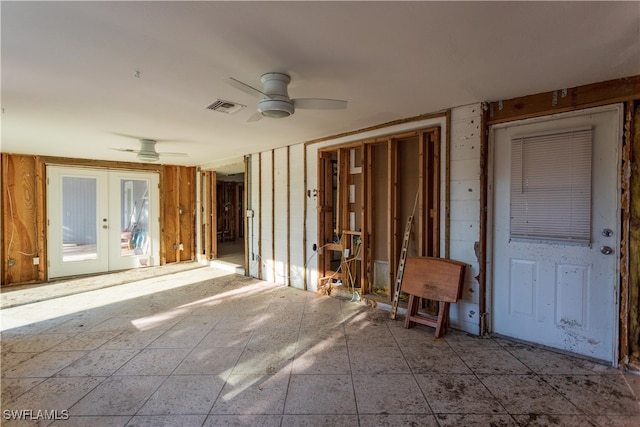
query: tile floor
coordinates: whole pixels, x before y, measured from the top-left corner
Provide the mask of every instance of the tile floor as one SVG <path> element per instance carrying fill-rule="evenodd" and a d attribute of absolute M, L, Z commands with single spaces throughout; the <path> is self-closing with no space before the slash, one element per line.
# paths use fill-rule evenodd
<path fill-rule="evenodd" d="M 502 339 L 478 338 L 454 331 L 436 340 L 430 327 L 403 329 L 401 320 L 389 320 L 387 312 L 345 300 L 279 286 L 209 268 L 191 270 L 9 308 L 2 309 L 2 425 L 119 426 L 419 426 L 640 426 L 640 378 L 608 367 Z M 20 411 L 28 420 L 10 419 Z M 69 419 L 47 421 L 52 416 Z"/>

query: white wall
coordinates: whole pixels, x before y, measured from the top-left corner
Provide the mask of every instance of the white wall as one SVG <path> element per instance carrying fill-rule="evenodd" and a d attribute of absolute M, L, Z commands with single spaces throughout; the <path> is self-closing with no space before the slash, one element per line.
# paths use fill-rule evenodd
<path fill-rule="evenodd" d="M 474 334 L 479 334 L 479 284 L 476 278 L 479 273 L 479 264 L 474 247 L 480 238 L 480 170 L 481 118 L 481 103 L 456 108 L 451 111 L 450 168 L 450 258 L 467 263 L 469 266 L 461 300 L 451 308 L 450 314 L 451 324 L 455 327 Z"/>
<path fill-rule="evenodd" d="M 445 148 L 447 129 L 445 116 L 396 125 L 309 145 L 300 144 L 289 147 L 288 164 L 291 176 L 287 177 L 287 148 L 276 149 L 273 153 L 274 163 L 271 151 L 252 155 L 250 159 L 249 208 L 255 212 L 254 218 L 249 220 L 249 245 L 250 275 L 258 278 L 257 261 L 258 216 L 262 211 L 262 272 L 261 279 L 284 284 L 290 279 L 291 286 L 303 289 L 305 271 L 308 291 L 317 291 L 317 257 L 312 248 L 317 243 L 318 207 L 314 191 L 318 189 L 317 177 L 318 153 L 319 148 L 380 136 L 395 134 L 439 125 L 442 133 L 441 159 L 442 183 L 441 198 L 441 229 L 444 234 L 446 157 Z M 473 247 L 479 239 L 480 199 L 480 146 L 481 104 L 455 108 L 451 112 L 450 179 L 450 258 L 468 263 L 471 267 L 467 274 L 462 300 L 451 308 L 451 322 L 453 327 L 475 334 L 479 332 L 478 282 L 475 278 L 480 267 Z M 274 172 L 275 216 L 275 255 L 272 250 L 272 167 Z M 260 168 L 262 183 L 262 205 L 258 206 L 258 181 Z M 288 184 L 290 193 L 289 205 L 290 227 L 286 228 L 287 210 L 286 192 Z M 287 265 L 287 242 L 290 248 L 289 257 L 291 264 Z M 303 242 L 306 234 L 306 260 L 303 251 Z M 443 235 L 441 249 L 444 255 L 445 240 Z M 304 192 L 305 178 L 310 195 Z M 306 178 L 304 172 L 306 150 Z M 306 206 L 306 229 L 304 215 Z M 260 157 L 262 165 L 258 166 Z"/>

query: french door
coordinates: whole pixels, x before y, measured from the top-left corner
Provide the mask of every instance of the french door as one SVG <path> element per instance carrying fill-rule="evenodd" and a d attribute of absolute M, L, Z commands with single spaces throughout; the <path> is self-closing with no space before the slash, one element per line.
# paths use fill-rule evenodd
<path fill-rule="evenodd" d="M 48 265 L 50 278 L 110 271 L 156 265 L 159 259 L 159 178 L 157 173 L 112 171 L 65 167 L 47 166 Z"/>

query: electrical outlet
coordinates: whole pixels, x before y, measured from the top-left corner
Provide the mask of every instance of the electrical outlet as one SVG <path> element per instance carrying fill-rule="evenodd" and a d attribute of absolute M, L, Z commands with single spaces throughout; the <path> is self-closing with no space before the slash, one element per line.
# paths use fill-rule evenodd
<path fill-rule="evenodd" d="M 33 260 L 33 265 L 39 265 L 40 263 L 39 257 L 34 257 Z"/>

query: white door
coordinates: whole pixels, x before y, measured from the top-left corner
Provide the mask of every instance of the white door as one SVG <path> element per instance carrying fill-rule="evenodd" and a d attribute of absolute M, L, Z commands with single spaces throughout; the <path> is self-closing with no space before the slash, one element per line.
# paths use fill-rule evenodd
<path fill-rule="evenodd" d="M 499 334 L 615 363 L 617 339 L 618 264 L 619 230 L 619 157 L 621 142 L 621 108 L 616 106 L 497 126 L 492 129 L 491 148 L 493 155 L 493 272 L 492 310 L 493 331 Z M 568 135 L 582 135 L 574 142 L 568 143 Z M 544 183 L 537 194 L 532 189 L 537 183 Z"/>
<path fill-rule="evenodd" d="M 48 236 L 47 236 L 49 271 L 49 278 L 107 271 L 109 258 L 108 257 L 108 175 L 106 171 L 75 168 L 47 167 L 47 214 Z"/>
<path fill-rule="evenodd" d="M 49 166 L 47 170 L 48 178 L 48 249 L 50 278 L 119 270 L 138 267 L 156 265 L 159 259 L 159 202 L 158 175 L 153 173 L 123 172 Z"/>

